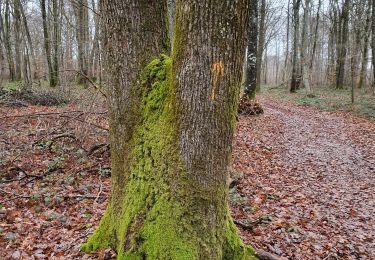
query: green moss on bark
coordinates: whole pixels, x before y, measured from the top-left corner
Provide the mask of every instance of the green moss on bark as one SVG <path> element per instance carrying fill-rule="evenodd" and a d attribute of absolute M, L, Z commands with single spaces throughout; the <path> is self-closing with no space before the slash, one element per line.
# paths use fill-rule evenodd
<path fill-rule="evenodd" d="M 81 248 L 86 252 L 111 247 L 118 253 L 118 259 L 206 259 L 210 251 L 218 254 L 210 259 L 255 259 L 250 257 L 252 251 L 247 249 L 239 238 L 235 227 L 229 216 L 228 207 L 220 207 L 227 196 L 227 191 L 222 187 L 203 187 L 195 188 L 192 195 L 191 187 L 197 186 L 194 181 L 188 178 L 180 162 L 177 137 L 175 91 L 172 81 L 172 60 L 165 55 L 160 58 L 151 61 L 143 71 L 139 81 L 143 91 L 139 112 L 140 122 L 136 127 L 132 137 L 128 166 L 123 168 L 130 171 L 126 173 L 112 173 L 126 175 L 126 183 L 115 183 L 111 185 L 123 185 L 122 205 L 115 205 L 116 200 L 112 199 L 104 216 L 95 232 Z M 228 222 L 227 226 L 223 225 L 214 228 L 213 233 L 199 232 L 198 228 L 205 222 L 207 217 L 204 213 L 194 214 L 201 208 L 202 202 L 217 209 L 218 224 Z M 117 165 L 116 169 L 121 169 L 121 165 Z M 116 164 L 116 158 L 111 163 Z"/>

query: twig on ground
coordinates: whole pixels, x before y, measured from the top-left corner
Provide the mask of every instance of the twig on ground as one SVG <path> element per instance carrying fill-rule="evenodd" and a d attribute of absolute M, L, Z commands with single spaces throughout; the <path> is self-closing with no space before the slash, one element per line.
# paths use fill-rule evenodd
<path fill-rule="evenodd" d="M 53 112 L 40 113 L 36 113 L 17 115 L 12 115 L 8 116 L 0 117 L 0 119 L 14 118 L 25 117 L 36 117 L 45 116 L 62 115 L 75 113 L 92 114 L 107 114 L 107 111 L 99 112 L 91 112 L 79 110 L 71 110 L 71 111 Z"/>
<path fill-rule="evenodd" d="M 103 147 L 106 147 L 106 149 L 109 149 L 109 144 L 107 143 L 99 143 L 101 144 L 96 144 L 91 147 L 87 153 L 87 156 L 89 156 L 95 153 L 95 152 Z"/>
<path fill-rule="evenodd" d="M 94 204 L 96 204 L 98 200 L 101 195 L 103 187 L 103 184 L 100 177 L 100 186 L 99 191 L 96 198 L 95 197 Z"/>
<path fill-rule="evenodd" d="M 256 255 L 260 260 L 287 260 L 287 258 L 275 255 L 271 253 L 265 251 L 261 249 L 255 249 Z"/>
<path fill-rule="evenodd" d="M 55 136 L 50 139 L 51 142 L 47 145 L 47 148 L 49 148 L 53 145 L 54 141 L 55 141 L 62 138 L 68 138 L 76 140 L 78 140 L 76 136 L 72 134 L 68 133 L 63 133 L 65 134 L 60 134 Z"/>

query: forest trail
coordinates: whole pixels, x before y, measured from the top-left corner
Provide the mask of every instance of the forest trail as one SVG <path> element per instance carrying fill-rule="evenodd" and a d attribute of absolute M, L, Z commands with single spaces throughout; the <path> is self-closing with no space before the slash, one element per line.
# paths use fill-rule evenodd
<path fill-rule="evenodd" d="M 265 115 L 258 117 L 244 117 L 240 119 L 235 145 L 234 169 L 238 172 L 243 172 L 245 176 L 237 189 L 249 199 L 250 213 L 238 208 L 234 209 L 236 217 L 255 219 L 270 219 L 262 222 L 251 231 L 243 233 L 248 242 L 293 259 L 323 259 L 328 256 L 334 259 L 373 259 L 375 253 L 375 121 L 340 112 L 330 112 L 297 105 L 289 102 L 276 100 L 263 96 L 260 101 L 265 110 Z"/>

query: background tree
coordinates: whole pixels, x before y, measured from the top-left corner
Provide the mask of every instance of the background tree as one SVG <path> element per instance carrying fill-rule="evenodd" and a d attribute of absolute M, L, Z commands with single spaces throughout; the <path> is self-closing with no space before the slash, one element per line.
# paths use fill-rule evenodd
<path fill-rule="evenodd" d="M 347 45 L 349 34 L 349 28 L 348 26 L 349 16 L 350 0 L 345 0 L 342 9 L 340 17 L 338 23 L 337 48 L 338 52 L 337 61 L 337 67 L 336 69 L 337 73 L 336 84 L 336 88 L 341 89 L 344 87 L 344 83 L 345 65 L 347 57 Z"/>
<path fill-rule="evenodd" d="M 301 0 L 293 0 L 293 46 L 292 67 L 292 74 L 290 92 L 296 92 L 299 87 L 300 77 L 298 70 L 298 59 L 297 61 L 298 55 L 299 35 L 299 12 Z"/>
<path fill-rule="evenodd" d="M 302 29 L 301 50 L 301 60 L 302 78 L 303 84 L 305 88 L 308 93 L 311 93 L 311 88 L 309 80 L 309 62 L 307 56 L 307 43 L 309 36 L 309 18 L 310 4 L 310 0 L 306 0 L 304 1 L 304 5 L 303 24 Z"/>
<path fill-rule="evenodd" d="M 260 89 L 261 78 L 262 64 L 263 53 L 265 48 L 265 41 L 266 29 L 265 25 L 266 21 L 265 22 L 266 16 L 266 0 L 260 0 L 261 2 L 260 7 L 259 5 L 260 10 L 259 17 L 259 23 L 258 28 L 259 26 L 258 37 L 257 55 L 256 62 L 256 71 L 257 75 L 256 80 L 256 88 L 258 92 Z"/>
<path fill-rule="evenodd" d="M 258 1 L 248 1 L 249 5 L 249 25 L 247 37 L 246 65 L 245 84 L 244 92 L 247 97 L 251 99 L 255 98 L 256 89 L 257 71 L 257 60 L 258 38 Z"/>

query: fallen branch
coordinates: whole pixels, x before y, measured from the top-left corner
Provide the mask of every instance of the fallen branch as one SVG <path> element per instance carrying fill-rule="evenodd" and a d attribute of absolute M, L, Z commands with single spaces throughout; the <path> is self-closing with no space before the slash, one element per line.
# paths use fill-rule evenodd
<path fill-rule="evenodd" d="M 66 133 L 58 135 L 57 135 L 51 138 L 50 141 L 51 141 L 47 146 L 47 148 L 49 148 L 53 145 L 54 141 L 55 141 L 62 138 L 68 138 L 76 140 L 78 140 L 76 136 L 72 134 Z"/>
<path fill-rule="evenodd" d="M 23 117 L 33 117 L 57 115 L 62 115 L 75 113 L 90 114 L 107 114 L 107 111 L 101 112 L 90 112 L 79 110 L 72 110 L 70 111 L 55 112 L 41 113 L 26 114 L 20 115 L 13 115 L 2 117 L 0 117 L 0 119 L 16 118 Z"/>
<path fill-rule="evenodd" d="M 257 257 L 261 260 L 287 260 L 287 258 L 275 255 L 271 253 L 265 251 L 261 249 L 255 249 L 255 253 Z"/>
<path fill-rule="evenodd" d="M 103 147 L 106 147 L 104 148 L 109 149 L 109 144 L 107 143 L 99 143 L 101 144 L 96 144 L 91 147 L 87 153 L 87 156 L 89 156 L 95 153 L 95 152 Z"/>

